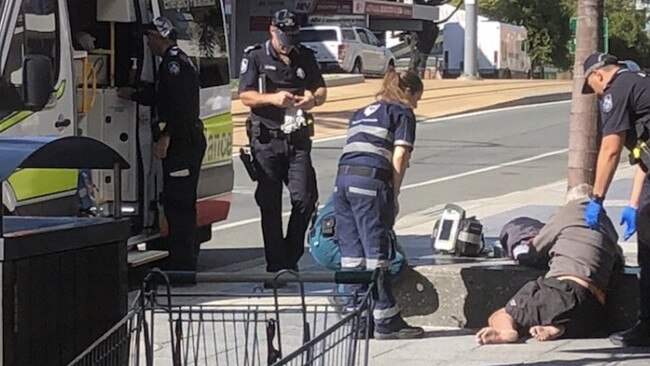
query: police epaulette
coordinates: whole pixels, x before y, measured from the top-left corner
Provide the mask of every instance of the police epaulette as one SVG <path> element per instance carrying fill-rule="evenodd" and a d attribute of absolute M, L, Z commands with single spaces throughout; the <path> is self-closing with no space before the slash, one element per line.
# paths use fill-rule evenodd
<path fill-rule="evenodd" d="M 252 51 L 256 49 L 261 49 L 262 47 L 262 45 L 260 44 L 254 44 L 256 45 L 252 45 L 244 49 L 244 53 L 247 54 Z"/>

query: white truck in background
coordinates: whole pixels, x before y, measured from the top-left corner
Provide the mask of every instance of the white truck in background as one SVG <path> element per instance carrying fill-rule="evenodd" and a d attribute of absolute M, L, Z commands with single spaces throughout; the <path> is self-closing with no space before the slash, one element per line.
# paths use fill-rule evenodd
<path fill-rule="evenodd" d="M 478 38 L 478 46 L 477 55 L 478 63 L 477 68 L 481 77 L 488 78 L 531 78 L 531 62 L 528 52 L 527 32 L 526 27 L 493 21 L 479 21 L 477 30 Z M 443 56 L 444 62 L 443 77 L 456 77 L 462 74 L 464 68 L 465 22 L 451 22 L 445 24 L 443 30 Z"/>

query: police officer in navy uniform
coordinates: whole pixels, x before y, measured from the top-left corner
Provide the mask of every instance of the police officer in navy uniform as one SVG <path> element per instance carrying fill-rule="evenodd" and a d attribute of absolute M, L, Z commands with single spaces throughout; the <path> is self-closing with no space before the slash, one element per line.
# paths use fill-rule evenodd
<path fill-rule="evenodd" d="M 258 182 L 255 198 L 261 212 L 262 228 L 268 272 L 274 272 L 285 269 L 297 270 L 297 264 L 304 251 L 305 233 L 318 198 L 315 173 L 312 165 L 310 128 L 305 125 L 306 111 L 323 104 L 326 98 L 325 84 L 312 50 L 300 45 L 298 39 L 299 21 L 296 15 L 286 9 L 275 12 L 270 27 L 270 40 L 245 49 L 240 68 L 239 97 L 243 104 L 251 108 L 251 114 L 246 123 Z M 289 188 L 292 208 L 286 236 L 283 235 L 282 214 L 282 197 L 283 183 Z"/>
<path fill-rule="evenodd" d="M 637 133 L 637 124 L 646 125 L 650 114 L 650 79 L 643 74 L 632 72 L 620 65 L 616 57 L 601 53 L 596 53 L 589 56 L 583 64 L 586 78 L 583 93 L 598 93 L 602 139 L 598 156 L 595 180 L 592 197 L 585 210 L 585 218 L 590 227 L 594 229 L 598 227 L 604 200 L 618 165 L 623 146 L 632 151 L 640 137 Z M 638 262 L 641 270 L 639 279 L 640 291 L 640 307 L 639 320 L 635 326 L 626 331 L 614 334 L 609 338 L 614 344 L 626 346 L 650 346 L 650 176 L 644 163 L 638 163 L 629 204 L 623 209 L 620 220 L 625 226 L 624 239 L 629 239 L 638 227 Z"/>
<path fill-rule="evenodd" d="M 397 72 L 391 68 L 387 73 L 378 96 L 379 100 L 355 112 L 349 121 L 348 138 L 339 162 L 334 196 L 335 212 L 335 231 L 341 252 L 341 265 L 344 271 L 381 269 L 378 281 L 378 298 L 373 308 L 374 334 L 375 339 L 405 339 L 422 337 L 423 333 L 421 328 L 409 326 L 402 318 L 391 289 L 391 273 L 387 270 L 393 256 L 395 240 L 392 230 L 399 207 L 397 199 L 415 141 L 416 119 L 413 111 L 423 92 L 423 83 L 417 75 L 411 72 Z M 347 292 L 358 290 L 358 286 L 348 286 Z"/>
<path fill-rule="evenodd" d="M 196 213 L 197 190 L 201 164 L 206 148 L 206 141 L 200 116 L 200 85 L 198 72 L 190 59 L 176 44 L 177 31 L 169 19 L 159 16 L 149 26 L 146 34 L 149 46 L 155 55 L 162 57 L 159 69 L 155 90 L 145 89 L 135 92 L 127 88 L 121 88 L 118 92 L 122 98 L 133 100 L 144 105 L 156 105 L 158 122 L 154 127 L 154 142 L 153 151 L 155 157 L 162 159 L 163 171 L 163 189 L 162 202 L 168 225 L 168 238 L 169 259 L 164 265 L 165 269 L 191 271 L 196 271 L 199 245 L 196 235 L 197 220 Z"/>

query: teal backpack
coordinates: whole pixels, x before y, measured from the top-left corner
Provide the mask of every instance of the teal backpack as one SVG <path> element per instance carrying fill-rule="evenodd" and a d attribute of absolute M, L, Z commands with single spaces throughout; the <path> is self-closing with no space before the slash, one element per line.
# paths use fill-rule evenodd
<path fill-rule="evenodd" d="M 333 195 L 328 198 L 323 207 L 317 210 L 313 216 L 310 229 L 307 236 L 310 253 L 317 263 L 331 271 L 337 271 L 341 270 L 341 256 L 339 247 L 335 235 L 335 219 Z M 394 250 L 394 258 L 391 262 L 390 267 L 391 274 L 396 274 L 401 268 L 404 261 L 404 256 L 400 251 Z"/>

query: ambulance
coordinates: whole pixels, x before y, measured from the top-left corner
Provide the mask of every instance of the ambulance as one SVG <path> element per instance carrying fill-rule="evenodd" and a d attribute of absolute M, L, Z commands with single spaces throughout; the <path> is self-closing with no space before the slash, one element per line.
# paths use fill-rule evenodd
<path fill-rule="evenodd" d="M 167 227 L 159 197 L 162 191 L 161 162 L 152 155 L 152 124 L 157 123 L 155 110 L 118 97 L 119 88 L 138 88 L 155 84 L 159 60 L 148 48 L 140 26 L 161 15 L 171 19 L 178 31 L 178 44 L 190 57 L 200 73 L 201 87 L 201 116 L 208 145 L 202 166 L 198 190 L 197 215 L 200 241 L 211 240 L 211 224 L 228 218 L 233 182 L 231 95 L 227 34 L 223 0 L 0 0 L 0 136 L 87 136 L 103 141 L 121 154 L 131 167 L 122 173 L 121 214 L 132 222 L 132 237 L 129 241 L 131 265 L 139 265 L 164 257 L 165 251 L 144 251 L 142 243 L 154 244 L 166 235 Z M 81 213 L 109 216 L 113 209 L 112 172 L 24 169 L 16 172 L 4 184 L 3 211 L 8 214 L 74 216 Z M 91 209 L 82 208 L 87 198 L 94 198 Z"/>

